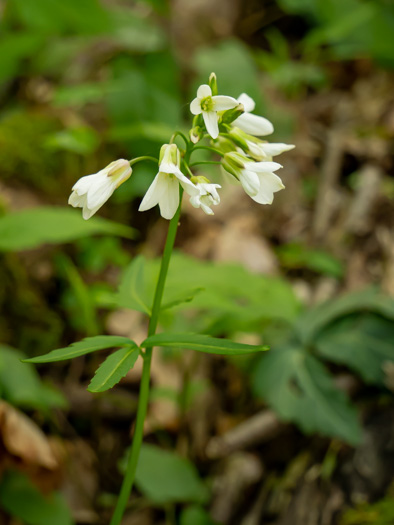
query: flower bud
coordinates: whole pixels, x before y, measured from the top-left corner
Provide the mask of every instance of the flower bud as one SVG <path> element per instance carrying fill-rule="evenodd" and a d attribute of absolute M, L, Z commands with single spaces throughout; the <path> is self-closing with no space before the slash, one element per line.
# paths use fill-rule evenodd
<path fill-rule="evenodd" d="M 221 123 L 225 124 L 229 124 L 231 123 L 238 118 L 244 113 L 244 108 L 243 104 L 239 103 L 236 107 L 228 110 L 223 113 L 221 117 Z"/>
<path fill-rule="evenodd" d="M 208 83 L 212 91 L 212 95 L 214 96 L 218 94 L 217 79 L 216 74 L 213 72 L 212 72 L 209 77 L 209 79 Z"/>
<path fill-rule="evenodd" d="M 161 147 L 160 152 L 159 161 L 159 165 L 164 164 L 171 164 L 179 167 L 180 163 L 180 153 L 176 144 L 165 144 Z"/>
<path fill-rule="evenodd" d="M 193 144 L 195 144 L 201 140 L 203 136 L 204 132 L 202 128 L 199 126 L 194 126 L 189 132 L 190 140 L 191 140 Z"/>

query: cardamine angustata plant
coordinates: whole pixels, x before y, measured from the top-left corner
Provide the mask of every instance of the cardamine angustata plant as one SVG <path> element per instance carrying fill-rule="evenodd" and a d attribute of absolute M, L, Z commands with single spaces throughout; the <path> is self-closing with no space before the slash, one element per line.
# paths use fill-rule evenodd
<path fill-rule="evenodd" d="M 156 333 L 160 314 L 164 289 L 181 212 L 182 198 L 189 198 L 191 205 L 209 215 L 213 215 L 215 207 L 220 205 L 220 185 L 212 183 L 206 176 L 192 172 L 198 165 L 216 164 L 258 204 L 272 204 L 275 193 L 285 188 L 276 172 L 283 166 L 271 159 L 295 147 L 281 143 L 270 143 L 262 139 L 273 132 L 273 125 L 266 118 L 254 114 L 255 103 L 245 92 L 237 98 L 218 94 L 216 75 L 211 73 L 208 84 L 201 85 L 198 89 L 196 98 L 190 103 L 190 111 L 194 116 L 188 136 L 179 131 L 175 131 L 167 144 L 162 145 L 158 158 L 147 156 L 138 157 L 131 160 L 117 159 L 97 173 L 81 177 L 73 187 L 68 201 L 71 206 L 82 208 L 83 218 L 87 220 L 99 210 L 122 183 L 133 184 L 132 170 L 137 164 L 143 162 L 154 162 L 158 167 L 157 174 L 140 203 L 139 211 L 146 211 L 158 205 L 162 217 L 170 221 L 152 306 L 149 312 L 149 321 L 146 340 L 139 344 L 126 337 L 104 335 L 86 338 L 67 347 L 27 360 L 34 363 L 52 362 L 70 359 L 96 351 L 111 348 L 117 349 L 107 357 L 97 370 L 88 388 L 92 392 L 101 392 L 113 387 L 134 365 L 140 355 L 143 360 L 143 365 L 137 414 L 131 449 L 128 456 L 126 471 L 110 525 L 120 525 L 133 486 L 143 435 L 144 422 L 148 406 L 152 352 L 154 347 L 177 347 L 208 353 L 227 355 L 245 354 L 267 350 L 267 346 L 242 344 L 204 334 L 186 333 Z M 192 161 L 193 154 L 200 150 L 207 150 L 220 157 L 220 161 Z M 184 147 L 179 147 L 174 141 L 178 136 Z"/>

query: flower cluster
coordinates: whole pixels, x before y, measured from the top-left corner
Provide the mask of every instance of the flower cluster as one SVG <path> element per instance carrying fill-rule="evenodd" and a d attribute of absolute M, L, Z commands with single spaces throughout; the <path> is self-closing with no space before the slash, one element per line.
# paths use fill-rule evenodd
<path fill-rule="evenodd" d="M 83 219 L 89 219 L 107 201 L 117 187 L 128 179 L 132 172 L 132 165 L 144 160 L 153 160 L 158 163 L 158 172 L 139 206 L 139 211 L 147 211 L 158 204 L 162 218 L 171 219 L 175 214 L 180 202 L 180 189 L 189 195 L 191 205 L 202 210 L 209 215 L 213 215 L 212 207 L 220 204 L 220 198 L 217 190 L 222 187 L 218 184 L 212 184 L 205 176 L 192 174 L 191 168 L 199 163 L 190 164 L 190 157 L 197 148 L 211 150 L 221 157 L 221 169 L 235 180 L 254 201 L 260 204 L 272 204 L 274 193 L 284 188 L 282 181 L 275 172 L 282 167 L 279 163 L 271 161 L 273 157 L 291 149 L 295 146 L 281 143 L 270 143 L 260 138 L 273 133 L 274 129 L 272 123 L 265 118 L 254 114 L 255 103 L 245 92 L 237 98 L 217 94 L 216 76 L 212 73 L 208 84 L 201 85 L 197 91 L 197 97 L 190 103 L 190 111 L 194 116 L 192 128 L 189 133 L 190 140 L 180 132 L 175 132 L 169 144 L 165 144 L 161 147 L 159 160 L 148 157 L 140 157 L 129 161 L 122 159 L 113 162 L 97 173 L 83 177 L 73 186 L 69 204 L 83 209 Z M 181 149 L 173 142 L 178 135 L 185 141 L 185 149 Z M 201 143 L 206 139 L 211 142 L 204 147 Z"/>

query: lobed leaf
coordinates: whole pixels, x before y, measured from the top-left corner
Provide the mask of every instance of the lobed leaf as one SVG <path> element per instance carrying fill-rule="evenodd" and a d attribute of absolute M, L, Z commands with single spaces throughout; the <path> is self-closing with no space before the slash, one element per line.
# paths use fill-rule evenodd
<path fill-rule="evenodd" d="M 265 345 L 252 345 L 234 342 L 229 340 L 219 338 L 215 338 L 204 335 L 188 333 L 183 334 L 169 333 L 164 333 L 151 336 L 141 343 L 141 348 L 150 348 L 155 346 L 185 348 L 206 353 L 212 353 L 222 355 L 242 355 L 257 352 L 265 351 L 270 348 Z"/>
<path fill-rule="evenodd" d="M 91 392 L 102 392 L 111 388 L 121 380 L 134 365 L 139 355 L 139 347 L 133 343 L 133 346 L 121 348 L 106 358 L 104 362 L 100 365 L 90 383 L 88 389 Z"/>
<path fill-rule="evenodd" d="M 47 354 L 24 360 L 24 362 L 33 363 L 44 363 L 61 361 L 75 358 L 98 350 L 117 347 L 130 346 L 130 345 L 137 346 L 133 341 L 126 337 L 106 335 L 99 336 L 89 337 L 74 343 L 67 347 L 53 350 Z"/>

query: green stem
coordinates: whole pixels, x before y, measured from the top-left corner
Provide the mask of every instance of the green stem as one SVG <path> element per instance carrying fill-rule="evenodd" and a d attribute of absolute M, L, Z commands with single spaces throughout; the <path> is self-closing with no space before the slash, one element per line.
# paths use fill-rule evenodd
<path fill-rule="evenodd" d="M 209 146 L 194 146 L 192 151 L 201 150 L 207 150 L 215 153 L 223 157 L 224 155 L 223 151 L 220 151 L 219 149 Z"/>
<path fill-rule="evenodd" d="M 172 135 L 169 143 L 171 144 L 174 143 L 176 137 L 179 136 L 184 140 L 186 147 L 187 147 L 189 142 L 185 134 L 179 131 L 177 131 L 172 134 L 174 135 Z"/>
<path fill-rule="evenodd" d="M 132 166 L 139 162 L 145 161 L 146 160 L 151 161 L 157 164 L 158 164 L 158 159 L 155 158 L 150 156 L 142 156 L 132 159 L 129 162 L 131 167 Z"/>
<path fill-rule="evenodd" d="M 152 348 L 146 350 L 143 356 L 143 365 L 135 429 L 133 439 L 131 450 L 129 454 L 127 466 L 121 489 L 110 525 L 120 525 L 134 482 L 138 459 L 143 438 L 143 428 L 148 406 L 150 379 L 150 370 L 152 355 Z M 165 246 L 162 258 L 159 276 L 156 288 L 148 330 L 148 336 L 153 335 L 156 331 L 165 284 L 167 274 L 177 231 L 181 207 L 183 190 L 180 187 L 180 202 L 176 213 L 170 222 Z"/>
<path fill-rule="evenodd" d="M 212 161 L 197 161 L 199 162 L 195 162 L 191 164 L 190 163 L 190 168 L 197 165 L 205 165 L 209 164 L 214 165 L 220 165 L 221 163 L 222 162 Z"/>

